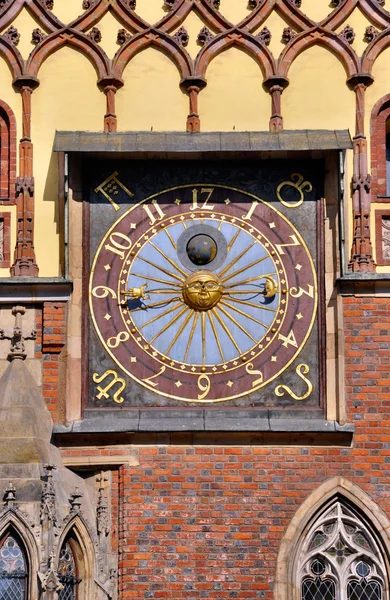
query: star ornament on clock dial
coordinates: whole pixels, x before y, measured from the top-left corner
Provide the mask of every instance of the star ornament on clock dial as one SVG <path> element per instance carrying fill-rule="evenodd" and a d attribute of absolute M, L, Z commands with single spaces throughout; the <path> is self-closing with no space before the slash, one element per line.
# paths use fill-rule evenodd
<path fill-rule="evenodd" d="M 133 206 L 119 218 L 103 237 L 92 263 L 89 295 L 92 320 L 102 344 L 131 388 L 131 380 L 161 395 L 177 400 L 208 403 L 223 401 L 255 393 L 266 386 L 292 364 L 306 342 L 314 323 L 317 304 L 317 290 L 314 264 L 302 237 L 289 221 L 270 204 L 241 191 L 221 186 L 192 185 L 179 187 L 162 192 Z"/>

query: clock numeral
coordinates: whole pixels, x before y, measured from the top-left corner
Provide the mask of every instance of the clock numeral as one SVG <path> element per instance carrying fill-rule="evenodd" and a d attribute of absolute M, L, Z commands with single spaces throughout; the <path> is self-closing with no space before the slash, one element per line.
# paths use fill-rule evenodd
<path fill-rule="evenodd" d="M 260 203 L 259 201 L 253 201 L 251 206 L 249 210 L 246 215 L 241 218 L 244 220 L 252 221 L 251 220 L 251 218 L 255 210 Z"/>
<path fill-rule="evenodd" d="M 300 379 L 301 379 L 306 383 L 307 387 L 307 391 L 303 395 L 299 396 L 294 393 L 289 386 L 285 385 L 278 385 L 275 389 L 275 394 L 280 397 L 284 395 L 286 391 L 294 400 L 304 400 L 309 397 L 313 390 L 313 383 L 304 375 L 309 373 L 309 366 L 301 362 L 296 368 L 296 373 Z"/>
<path fill-rule="evenodd" d="M 115 336 L 108 338 L 107 343 L 108 347 L 113 349 L 118 347 L 120 343 L 127 341 L 130 337 L 130 334 L 124 331 L 122 331 Z"/>
<path fill-rule="evenodd" d="M 255 370 L 254 367 L 253 363 L 248 363 L 245 368 L 246 368 L 247 373 L 250 375 L 257 375 L 261 376 L 259 377 L 255 380 L 252 382 L 252 387 L 254 387 L 262 383 L 263 383 L 263 375 L 261 371 L 259 370 Z"/>
<path fill-rule="evenodd" d="M 203 210 L 207 210 L 211 211 L 214 210 L 214 205 L 208 205 L 208 203 L 214 190 L 214 188 L 201 188 L 200 192 L 201 194 L 205 193 L 209 193 L 206 199 L 201 207 L 199 207 L 198 202 L 198 198 L 199 190 L 195 188 L 192 191 L 193 203 L 191 207 L 190 205 L 190 210 L 196 210 L 198 209 Z"/>
<path fill-rule="evenodd" d="M 142 380 L 142 381 L 155 388 L 156 387 L 159 385 L 158 382 L 151 381 L 154 379 L 158 377 L 164 373 L 166 369 L 166 366 L 162 366 L 159 372 L 149 378 L 145 379 Z"/>
<path fill-rule="evenodd" d="M 210 390 L 211 386 L 210 378 L 206 375 L 200 375 L 198 379 L 198 388 L 204 393 L 198 394 L 198 400 L 202 400 L 206 397 Z"/>
<path fill-rule="evenodd" d="M 109 392 L 113 386 L 118 384 L 117 390 L 113 393 L 112 398 L 116 403 L 120 404 L 124 402 L 124 398 L 120 395 L 126 387 L 126 383 L 124 379 L 120 378 L 114 370 L 108 370 L 100 376 L 97 372 L 93 374 L 93 381 L 96 383 L 101 383 L 108 377 L 112 376 L 111 380 L 105 387 L 97 386 L 97 391 L 99 392 L 95 397 L 100 400 L 103 396 L 106 399 L 110 398 Z"/>
<path fill-rule="evenodd" d="M 285 254 L 283 250 L 283 248 L 288 247 L 299 246 L 301 245 L 297 238 L 295 234 L 289 236 L 292 241 L 292 243 L 279 244 L 275 244 L 275 246 L 280 255 Z"/>
<path fill-rule="evenodd" d="M 149 224 L 152 225 L 158 220 L 162 220 L 164 218 L 165 214 L 162 210 L 157 201 L 158 200 L 152 200 L 152 204 L 154 207 L 158 216 L 157 218 L 153 215 L 152 211 L 149 205 L 143 205 L 142 207 L 150 218 Z"/>
<path fill-rule="evenodd" d="M 97 298 L 104 298 L 108 296 L 110 294 L 113 299 L 116 299 L 117 297 L 116 293 L 110 288 L 106 286 L 96 286 L 96 287 L 92 289 L 92 295 Z"/>
<path fill-rule="evenodd" d="M 121 259 L 124 260 L 125 252 L 131 248 L 132 244 L 131 240 L 124 234 L 120 232 L 115 232 L 110 235 L 109 241 L 113 245 L 107 244 L 105 245 L 105 249 L 110 251 L 120 256 Z"/>
<path fill-rule="evenodd" d="M 282 344 L 284 347 L 288 348 L 289 344 L 290 345 L 296 348 L 298 347 L 298 346 L 293 330 L 291 330 L 289 334 L 286 336 L 281 335 L 283 334 L 279 334 L 279 338 L 278 339 L 284 340 Z"/>
<path fill-rule="evenodd" d="M 291 181 L 285 181 L 279 184 L 277 188 L 276 193 L 278 200 L 285 206 L 289 208 L 297 208 L 303 203 L 304 199 L 304 191 L 311 192 L 312 190 L 312 184 L 308 181 L 304 181 L 304 177 L 298 173 L 292 173 L 291 176 Z M 285 186 L 294 188 L 299 194 L 299 199 L 295 202 L 287 202 L 282 198 L 280 193 Z"/>
<path fill-rule="evenodd" d="M 290 290 L 290 295 L 294 298 L 299 298 L 304 294 L 310 297 L 310 298 L 314 298 L 314 288 L 311 284 L 307 284 L 308 290 L 309 291 L 307 291 L 300 287 L 296 288 L 297 287 L 292 287 Z"/>

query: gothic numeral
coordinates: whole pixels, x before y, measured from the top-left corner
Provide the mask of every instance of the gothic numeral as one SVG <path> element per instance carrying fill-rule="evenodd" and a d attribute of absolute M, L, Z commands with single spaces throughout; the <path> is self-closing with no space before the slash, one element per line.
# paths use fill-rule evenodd
<path fill-rule="evenodd" d="M 156 387 L 159 385 L 158 382 L 151 381 L 153 380 L 161 375 L 165 372 L 166 368 L 166 366 L 162 366 L 159 372 L 149 378 L 143 379 L 143 381 L 149 385 L 150 385 L 155 388 Z"/>
<path fill-rule="evenodd" d="M 198 202 L 198 196 L 199 190 L 197 189 L 193 189 L 192 191 L 193 199 L 193 203 L 191 207 L 190 206 L 190 210 L 196 210 L 200 208 L 200 210 L 207 210 L 211 211 L 214 210 L 214 205 L 208 205 L 208 203 L 214 190 L 214 188 L 201 188 L 200 192 L 201 194 L 206 193 L 208 193 L 208 195 L 201 207 L 199 207 Z"/>
<path fill-rule="evenodd" d="M 120 232 L 113 232 L 110 236 L 109 241 L 110 239 L 110 244 L 105 244 L 105 249 L 110 251 L 120 256 L 121 259 L 124 260 L 125 252 L 131 248 L 132 244 L 131 240 L 124 234 Z"/>
<path fill-rule="evenodd" d="M 162 210 L 157 201 L 158 200 L 152 200 L 152 204 L 155 209 L 157 215 L 157 219 L 154 215 L 149 205 L 142 205 L 142 207 L 150 218 L 149 224 L 153 226 L 155 222 L 164 218 L 165 214 Z"/>
<path fill-rule="evenodd" d="M 110 398 L 109 392 L 113 386 L 118 386 L 116 390 L 112 395 L 112 399 L 117 403 L 120 404 L 124 402 L 124 398 L 120 396 L 120 395 L 126 387 L 126 383 L 124 379 L 120 378 L 114 370 L 107 370 L 103 375 L 99 376 L 98 372 L 93 374 L 93 381 L 96 383 L 101 383 L 108 377 L 112 376 L 111 380 L 105 387 L 97 386 L 97 390 L 99 393 L 95 396 L 99 400 L 104 397 L 106 399 Z"/>
<path fill-rule="evenodd" d="M 290 236 L 289 236 L 292 241 L 291 243 L 279 244 L 275 244 L 276 249 L 277 249 L 280 255 L 284 254 L 284 252 L 283 248 L 288 247 L 299 246 L 301 245 L 297 238 L 295 234 L 294 234 Z"/>
<path fill-rule="evenodd" d="M 309 284 L 307 285 L 308 289 L 307 291 L 300 287 L 296 288 L 297 287 L 292 287 L 290 290 L 290 295 L 294 298 L 299 298 L 304 294 L 310 297 L 310 298 L 314 298 L 314 287 Z"/>
<path fill-rule="evenodd" d="M 288 348 L 289 344 L 290 345 L 296 348 L 298 347 L 298 346 L 293 330 L 291 330 L 289 334 L 286 336 L 279 334 L 279 338 L 278 339 L 284 340 L 282 344 L 284 347 Z"/>

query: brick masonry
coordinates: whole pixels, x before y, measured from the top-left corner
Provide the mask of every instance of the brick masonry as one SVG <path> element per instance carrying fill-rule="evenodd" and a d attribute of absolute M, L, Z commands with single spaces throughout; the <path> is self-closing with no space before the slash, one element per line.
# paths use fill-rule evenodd
<path fill-rule="evenodd" d="M 139 467 L 123 466 L 113 473 L 111 513 L 113 525 L 113 549 L 119 548 L 120 597 L 124 599 L 140 598 L 211 599 L 237 598 L 250 600 L 273 597 L 276 561 L 282 537 L 294 514 L 311 492 L 328 479 L 342 475 L 365 492 L 390 516 L 390 483 L 388 477 L 390 458 L 390 329 L 389 314 L 390 302 L 389 298 L 345 297 L 344 304 L 347 420 L 355 424 L 356 430 L 352 448 L 332 447 L 197 446 L 144 445 L 139 447 Z M 107 449 L 90 448 L 91 455 L 107 454 Z M 76 449 L 62 449 L 65 455 L 74 455 Z M 113 445 L 110 454 L 121 453 Z M 81 451 L 85 457 L 89 451 L 85 448 Z"/>

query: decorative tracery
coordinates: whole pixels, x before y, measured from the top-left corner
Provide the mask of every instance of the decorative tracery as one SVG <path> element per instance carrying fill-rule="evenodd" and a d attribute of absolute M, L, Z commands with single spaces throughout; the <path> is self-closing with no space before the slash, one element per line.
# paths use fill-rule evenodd
<path fill-rule="evenodd" d="M 8 533 L 0 547 L 0 598 L 3 600 L 23 600 L 26 598 L 27 562 L 24 552 L 17 538 L 13 533 Z"/>
<path fill-rule="evenodd" d="M 58 600 L 75 600 L 77 596 L 76 595 L 77 585 L 82 581 L 78 577 L 76 560 L 75 557 L 70 540 L 68 539 L 63 545 L 60 553 L 58 570 L 60 583 L 63 585 L 63 589 L 58 593 Z"/>
<path fill-rule="evenodd" d="M 302 548 L 297 572 L 299 580 L 297 584 L 301 592 L 301 600 L 379 600 L 383 600 L 386 587 L 386 569 L 380 548 L 375 538 L 367 526 L 352 509 L 337 501 L 318 518 L 309 530 Z"/>

